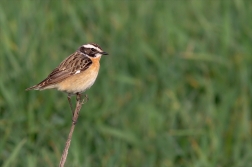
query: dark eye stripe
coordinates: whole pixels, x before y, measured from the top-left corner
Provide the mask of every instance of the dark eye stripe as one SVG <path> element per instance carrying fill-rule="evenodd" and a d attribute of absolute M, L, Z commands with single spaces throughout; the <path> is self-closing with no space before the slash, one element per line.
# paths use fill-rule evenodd
<path fill-rule="evenodd" d="M 85 53 L 86 52 L 86 48 L 83 46 L 81 46 L 79 50 L 81 51 L 79 52 Z"/>
<path fill-rule="evenodd" d="M 86 48 L 83 46 L 82 45 L 79 49 L 79 51 L 91 57 L 95 57 L 95 55 L 99 52 L 94 48 Z"/>
<path fill-rule="evenodd" d="M 95 53 L 90 53 L 89 56 L 91 57 L 95 57 Z"/>

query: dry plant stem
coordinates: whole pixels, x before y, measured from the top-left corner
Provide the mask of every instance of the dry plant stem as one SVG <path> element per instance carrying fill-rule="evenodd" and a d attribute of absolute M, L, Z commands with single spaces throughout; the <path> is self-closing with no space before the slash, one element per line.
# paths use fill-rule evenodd
<path fill-rule="evenodd" d="M 87 99 L 87 94 L 82 101 L 81 96 L 81 94 L 76 94 L 76 98 L 77 102 L 76 103 L 76 107 L 73 115 L 72 124 L 68 137 L 68 139 L 67 139 L 65 147 L 63 152 L 62 155 L 60 162 L 59 167 L 64 167 L 65 162 L 67 157 L 69 146 L 70 148 L 70 144 L 71 142 L 72 136 L 75 126 L 76 125 L 79 114 L 79 112 L 81 108 L 84 103 L 88 98 Z"/>

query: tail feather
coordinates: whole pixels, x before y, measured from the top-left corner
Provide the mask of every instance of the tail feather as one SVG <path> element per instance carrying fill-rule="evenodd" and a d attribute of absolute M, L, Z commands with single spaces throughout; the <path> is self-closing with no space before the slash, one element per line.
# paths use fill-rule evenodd
<path fill-rule="evenodd" d="M 26 91 L 31 90 L 42 90 L 56 88 L 56 85 L 54 84 L 50 84 L 46 85 L 46 81 L 45 83 L 44 81 L 40 83 L 31 87 L 27 88 Z"/>
<path fill-rule="evenodd" d="M 35 85 L 31 87 L 30 87 L 24 90 L 27 90 L 25 91 L 32 90 L 40 90 L 41 86 L 39 85 Z"/>
<path fill-rule="evenodd" d="M 49 89 L 56 88 L 56 85 L 53 83 L 49 83 L 50 79 L 51 78 L 47 78 L 45 79 L 36 85 L 33 86 L 26 89 L 26 91 L 29 90 L 40 90 Z"/>

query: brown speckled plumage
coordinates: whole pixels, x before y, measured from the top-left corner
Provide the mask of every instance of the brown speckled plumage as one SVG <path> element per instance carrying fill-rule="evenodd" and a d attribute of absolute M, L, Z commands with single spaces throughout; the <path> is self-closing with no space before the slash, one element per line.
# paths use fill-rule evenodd
<path fill-rule="evenodd" d="M 46 89 L 57 88 L 58 90 L 66 92 L 70 94 L 80 93 L 91 87 L 95 80 L 98 74 L 100 65 L 99 62 L 101 55 L 106 55 L 107 53 L 103 51 L 99 45 L 92 43 L 90 44 L 82 45 L 77 51 L 69 56 L 61 62 L 59 66 L 52 71 L 48 76 L 48 77 L 38 84 L 26 89 L 27 90 L 42 90 Z"/>

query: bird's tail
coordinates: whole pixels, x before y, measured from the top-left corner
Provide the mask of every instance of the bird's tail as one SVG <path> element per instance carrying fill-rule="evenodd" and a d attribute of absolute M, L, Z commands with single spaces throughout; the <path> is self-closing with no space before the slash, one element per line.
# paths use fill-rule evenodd
<path fill-rule="evenodd" d="M 30 87 L 24 90 L 27 90 L 25 91 L 32 90 L 40 90 L 41 86 L 39 85 L 35 85 L 31 87 Z"/>

